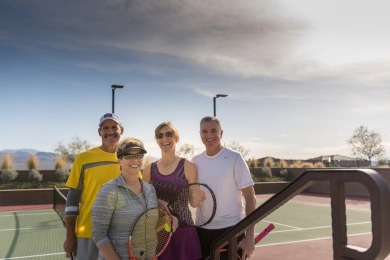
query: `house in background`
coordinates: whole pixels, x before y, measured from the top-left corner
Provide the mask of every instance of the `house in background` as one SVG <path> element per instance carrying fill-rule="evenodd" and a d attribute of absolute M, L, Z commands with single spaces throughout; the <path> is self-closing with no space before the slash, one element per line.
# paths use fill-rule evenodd
<path fill-rule="evenodd" d="M 364 167 L 370 167 L 370 163 L 368 160 L 360 158 L 355 157 L 351 157 L 340 155 L 323 155 L 325 156 L 321 156 L 306 160 L 304 161 L 314 163 L 319 161 L 323 163 L 325 166 L 330 167 L 345 167 L 343 168 L 355 167 L 359 168 Z"/>
<path fill-rule="evenodd" d="M 290 165 L 297 161 L 314 163 L 318 162 L 322 162 L 326 167 L 339 167 L 350 168 L 348 167 L 355 168 L 363 168 L 370 167 L 370 163 L 368 160 L 360 158 L 355 157 L 351 157 L 340 155 L 324 155 L 317 157 L 313 158 L 304 160 L 283 159 L 286 163 Z M 262 157 L 264 158 L 257 159 L 257 165 L 261 167 L 264 165 L 264 161 L 269 157 Z M 275 163 L 279 163 L 282 159 L 278 158 L 271 157 Z"/>

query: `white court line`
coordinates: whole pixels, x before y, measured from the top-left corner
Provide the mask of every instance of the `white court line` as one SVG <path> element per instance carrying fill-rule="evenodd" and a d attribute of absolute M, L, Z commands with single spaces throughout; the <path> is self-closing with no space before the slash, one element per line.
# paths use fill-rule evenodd
<path fill-rule="evenodd" d="M 293 230 L 287 230 L 273 231 L 273 233 L 293 232 L 296 231 L 314 230 L 319 229 L 330 228 L 333 226 L 329 225 L 326 225 L 328 226 L 320 226 L 305 228 L 296 228 Z M 359 222 L 357 223 L 348 223 L 347 226 L 359 225 L 370 224 L 372 223 L 370 222 Z"/>
<path fill-rule="evenodd" d="M 322 202 L 322 203 L 309 202 L 305 202 L 297 200 L 293 200 L 295 199 L 293 198 L 291 199 L 282 205 L 282 206 L 288 203 L 292 203 L 308 205 L 326 207 L 330 207 L 331 202 L 329 199 L 329 203 Z M 370 212 L 371 210 L 369 209 L 357 208 L 352 205 L 346 205 L 346 209 L 348 210 L 361 211 L 366 212 Z M 260 197 L 259 199 L 264 199 L 264 202 L 268 200 L 269 198 Z M 260 206 L 262 203 L 259 204 L 259 205 Z"/>
<path fill-rule="evenodd" d="M 0 232 L 10 231 L 25 230 L 43 229 L 52 228 L 64 228 L 64 226 L 62 225 L 54 225 L 52 226 L 36 227 L 25 228 L 9 229 L 0 229 Z"/>
<path fill-rule="evenodd" d="M 286 242 L 277 243 L 261 245 L 257 245 L 254 247 L 263 247 L 287 244 L 299 243 L 304 242 L 316 241 L 321 240 L 327 239 L 331 239 L 334 237 L 321 237 L 323 238 L 310 239 L 302 240 L 298 240 Z M 367 232 L 365 233 L 361 233 L 349 235 L 347 236 L 349 237 L 363 235 L 371 234 L 371 232 Z"/>
<path fill-rule="evenodd" d="M 271 221 L 263 220 L 262 221 L 262 222 L 273 223 L 274 225 L 283 226 L 291 228 L 298 230 L 302 229 L 301 228 L 293 226 L 280 223 Z"/>
<path fill-rule="evenodd" d="M 4 258 L 0 259 L 1 260 L 5 260 L 20 259 L 30 258 L 41 257 L 47 257 L 55 255 L 66 254 L 63 252 L 59 252 L 61 253 L 44 254 L 39 255 L 23 256 L 18 257 Z"/>
<path fill-rule="evenodd" d="M 327 207 L 331 207 L 330 203 L 332 203 L 329 200 L 329 204 L 325 203 L 318 203 L 318 204 L 313 202 L 309 202 L 295 201 L 291 200 L 287 202 L 284 204 L 288 203 L 292 203 L 308 205 L 316 206 Z M 369 212 L 371 211 L 370 209 L 356 208 L 352 206 L 346 205 L 346 210 L 357 211 Z"/>
<path fill-rule="evenodd" d="M 45 215 L 58 214 L 55 212 L 49 212 L 45 213 L 36 213 L 22 214 L 18 214 L 17 217 L 32 216 L 41 215 Z M 9 214 L 11 215 L 0 215 L 0 218 L 5 217 L 14 217 L 17 215 L 13 214 Z"/>

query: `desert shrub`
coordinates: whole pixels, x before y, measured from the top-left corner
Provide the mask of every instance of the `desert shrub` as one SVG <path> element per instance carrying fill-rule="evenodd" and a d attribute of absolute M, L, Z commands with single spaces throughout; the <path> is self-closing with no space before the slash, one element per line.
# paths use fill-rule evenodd
<path fill-rule="evenodd" d="M 252 178 L 254 181 L 259 179 L 268 177 L 268 178 L 272 177 L 272 173 L 271 168 L 258 167 L 256 168 L 251 168 L 251 172 Z"/>
<path fill-rule="evenodd" d="M 5 183 L 13 180 L 18 176 L 18 172 L 15 170 L 1 170 L 0 175 L 0 180 Z"/>
<path fill-rule="evenodd" d="M 67 179 L 69 175 L 69 171 L 66 168 L 66 160 L 64 156 L 60 155 L 61 156 L 56 157 L 55 164 L 55 173 L 57 180 L 62 181 L 68 180 Z"/>
<path fill-rule="evenodd" d="M 273 158 L 269 157 L 267 157 L 264 161 L 264 167 L 269 168 L 271 168 L 275 166 L 275 163 Z"/>
<path fill-rule="evenodd" d="M 39 161 L 36 155 L 32 155 L 27 158 L 27 165 L 29 170 L 30 168 L 30 171 L 28 175 L 28 180 L 34 183 L 34 182 L 38 182 L 42 181 L 43 175 L 38 171 Z"/>
<path fill-rule="evenodd" d="M 56 157 L 55 162 L 55 168 L 56 170 L 59 169 L 65 170 L 66 168 L 66 158 L 65 160 L 64 156 L 60 155 Z"/>
<path fill-rule="evenodd" d="M 322 163 L 324 162 L 317 161 L 319 162 L 315 162 L 313 165 L 314 168 L 323 168 L 326 166 Z"/>
<path fill-rule="evenodd" d="M 56 169 L 55 171 L 56 179 L 60 181 L 66 181 L 69 175 L 69 171 L 65 169 Z"/>
<path fill-rule="evenodd" d="M 38 170 L 34 169 L 33 169 L 29 172 L 28 176 L 28 180 L 32 182 L 41 182 L 43 177 L 43 176 Z"/>
<path fill-rule="evenodd" d="M 27 159 L 27 166 L 29 170 L 38 170 L 39 164 L 39 160 L 37 156 L 35 155 L 30 155 Z"/>
<path fill-rule="evenodd" d="M 263 168 L 262 168 L 261 172 L 261 176 L 270 178 L 273 177 L 271 168 L 265 167 Z"/>
<path fill-rule="evenodd" d="M 11 154 L 7 153 L 3 155 L 3 160 L 1 166 L 1 170 L 9 170 L 13 169 L 13 159 Z"/>
<path fill-rule="evenodd" d="M 302 161 L 300 160 L 296 161 L 293 162 L 293 163 L 288 166 L 291 168 L 300 168 L 302 163 Z"/>
<path fill-rule="evenodd" d="M 279 165 L 280 168 L 287 168 L 288 167 L 288 163 L 284 160 L 280 160 Z"/>
<path fill-rule="evenodd" d="M 250 159 L 247 161 L 247 163 L 248 167 L 253 168 L 253 167 L 257 167 L 257 163 L 258 161 L 254 158 Z"/>
<path fill-rule="evenodd" d="M 13 180 L 18 176 L 18 172 L 15 170 L 13 170 L 13 164 L 12 155 L 8 153 L 7 153 L 3 155 L 3 160 L 1 165 L 0 180 L 5 183 Z"/>
<path fill-rule="evenodd" d="M 313 163 L 309 162 L 304 162 L 300 164 L 300 167 L 303 168 L 313 168 L 314 167 Z"/>
<path fill-rule="evenodd" d="M 52 188 L 55 186 L 59 188 L 65 188 L 66 186 L 67 185 L 63 182 L 11 182 L 6 184 L 0 183 L 0 190 L 9 189 L 25 189 L 44 188 Z"/>
<path fill-rule="evenodd" d="M 287 169 L 280 169 L 279 172 L 279 176 L 285 180 L 288 180 L 288 173 Z"/>

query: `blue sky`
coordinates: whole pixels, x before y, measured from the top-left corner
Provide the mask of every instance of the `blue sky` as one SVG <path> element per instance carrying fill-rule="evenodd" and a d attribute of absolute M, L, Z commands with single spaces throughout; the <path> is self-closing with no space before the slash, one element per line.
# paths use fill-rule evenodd
<path fill-rule="evenodd" d="M 176 124 L 181 134 L 180 144 L 188 143 L 201 150 L 203 146 L 198 135 L 200 118 L 213 113 L 213 96 L 219 93 L 228 94 L 226 98 L 217 98 L 217 116 L 221 119 L 224 130 L 223 143 L 236 141 L 250 151 L 248 158 L 270 156 L 287 159 L 305 159 L 328 154 L 352 155 L 346 141 L 358 126 L 363 125 L 380 133 L 387 153 L 390 154 L 390 101 L 390 17 L 387 13 L 390 6 L 387 0 L 335 1 L 288 0 L 244 1 L 219 0 L 203 1 L 178 0 L 94 1 L 0 0 L 0 110 L 2 120 L 0 150 L 29 148 L 44 151 L 53 151 L 58 142 L 68 143 L 76 136 L 99 145 L 97 127 L 99 118 L 103 113 L 111 111 L 111 84 L 120 84 L 126 87 L 115 91 L 115 112 L 122 118 L 126 135 L 135 136 L 144 141 L 150 155 L 159 157 L 159 150 L 153 138 L 154 129 L 162 121 L 169 120 Z"/>

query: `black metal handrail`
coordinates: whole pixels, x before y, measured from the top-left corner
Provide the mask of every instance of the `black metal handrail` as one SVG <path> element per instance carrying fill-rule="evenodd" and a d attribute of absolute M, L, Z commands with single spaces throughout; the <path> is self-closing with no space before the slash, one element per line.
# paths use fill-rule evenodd
<path fill-rule="evenodd" d="M 296 179 L 266 201 L 251 213 L 221 236 L 218 240 L 213 243 L 211 250 L 211 259 L 219 259 L 220 255 L 220 251 L 225 245 L 229 244 L 229 259 L 234 259 L 237 251 L 237 237 L 245 231 L 248 227 L 262 220 L 292 198 L 306 189 L 315 182 L 324 181 L 330 183 L 330 191 L 332 223 L 333 255 L 334 259 L 383 259 L 390 254 L 390 189 L 385 180 L 380 174 L 373 170 L 367 169 L 334 169 L 330 170 L 322 169 L 315 169 L 305 171 Z M 372 242 L 370 248 L 362 248 L 348 244 L 346 222 L 345 183 L 354 182 L 360 183 L 365 186 L 370 194 L 371 206 L 371 214 Z"/>

